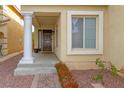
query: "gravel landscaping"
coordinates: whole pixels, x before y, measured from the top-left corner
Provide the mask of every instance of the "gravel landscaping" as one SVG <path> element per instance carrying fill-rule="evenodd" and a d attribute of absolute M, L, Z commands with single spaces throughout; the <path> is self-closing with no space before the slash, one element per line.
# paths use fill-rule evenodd
<path fill-rule="evenodd" d="M 75 70 L 71 71 L 74 77 L 77 81 L 79 85 L 80 88 L 93 88 L 93 85 L 92 87 L 91 83 L 95 83 L 96 82 L 91 79 L 93 75 L 97 75 L 95 74 L 100 70 L 95 70 L 91 69 L 89 70 Z M 124 88 L 124 78 L 123 78 L 119 76 L 113 77 L 110 72 L 110 71 L 105 70 L 103 76 L 104 85 L 102 85 L 106 88 Z"/>
<path fill-rule="evenodd" d="M 19 55 L 14 57 L 13 57 L 1 63 L 0 64 L 0 88 L 29 88 L 31 86 L 33 78 L 34 77 L 30 75 L 28 76 L 14 76 L 14 70 L 16 67 L 18 63 L 22 56 L 23 55 Z"/>
<path fill-rule="evenodd" d="M 9 59 L 1 63 L 0 64 L 0 88 L 28 88 L 32 87 L 41 88 L 56 88 L 61 87 L 59 82 L 57 74 L 40 74 L 37 76 L 38 75 L 32 76 L 34 75 L 20 76 L 14 76 L 14 70 L 16 67 L 19 61 L 22 57 L 22 53 L 21 55 L 16 56 Z M 94 74 L 95 76 L 98 71 L 99 73 L 99 70 L 95 70 L 91 69 L 89 70 L 72 70 L 71 72 L 74 78 L 77 82 L 78 83 L 80 88 L 93 88 L 92 84 L 96 82 L 91 79 Z M 103 76 L 104 85 L 102 85 L 106 88 L 124 88 L 124 78 L 123 78 L 119 76 L 113 77 L 110 72 L 111 71 L 106 70 L 102 73 L 104 73 Z"/>

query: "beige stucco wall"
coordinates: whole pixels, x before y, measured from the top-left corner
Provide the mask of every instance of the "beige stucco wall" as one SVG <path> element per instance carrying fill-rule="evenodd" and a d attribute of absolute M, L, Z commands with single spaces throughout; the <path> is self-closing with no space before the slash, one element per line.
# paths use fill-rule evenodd
<path fill-rule="evenodd" d="M 62 47 L 62 51 L 61 49 L 62 53 L 62 61 L 66 62 L 67 61 L 75 61 L 73 62 L 78 61 L 85 62 L 90 61 L 94 61 L 97 59 L 95 58 L 101 57 L 101 59 L 104 55 L 106 51 L 105 51 L 107 47 L 107 40 L 105 40 L 109 37 L 106 36 L 108 30 L 107 29 L 107 15 L 108 17 L 107 12 L 107 7 L 103 6 L 98 7 L 100 6 L 91 6 L 87 7 L 83 6 L 84 7 L 79 7 L 81 8 L 77 10 L 81 11 L 84 10 L 88 10 L 92 11 L 93 10 L 97 10 L 104 11 L 104 33 L 103 31 L 104 35 L 104 52 L 103 50 L 104 54 L 102 55 L 77 55 L 67 56 L 67 27 L 68 23 L 67 25 L 67 20 L 66 11 L 62 13 L 62 19 L 61 20 L 62 24 L 61 25 L 63 26 L 60 26 L 64 29 L 63 30 L 61 35 L 63 39 L 61 42 L 63 46 Z M 66 45 L 64 45 L 65 43 Z"/>
<path fill-rule="evenodd" d="M 34 37 L 34 48 L 38 48 L 38 27 L 35 27 L 34 34 L 33 39 Z"/>
<path fill-rule="evenodd" d="M 55 38 L 56 42 L 55 45 L 56 43 L 55 48 L 55 53 L 59 59 L 60 61 L 61 57 L 61 17 L 60 15 L 57 21 L 56 32 L 56 37 Z"/>
<path fill-rule="evenodd" d="M 124 6 L 110 6 L 108 7 L 109 15 L 109 19 L 108 17 L 109 22 L 108 29 L 109 27 L 108 36 L 109 34 L 108 38 L 107 49 L 106 53 L 107 52 L 106 54 L 111 62 L 116 65 L 116 66 L 120 68 L 123 67 L 124 67 Z"/>
<path fill-rule="evenodd" d="M 0 26 L 0 31 L 2 32 L 3 30 L 4 34 L 4 35 L 7 39 L 6 44 L 7 42 L 7 53 L 3 53 L 5 54 L 9 54 L 20 51 L 23 49 L 23 27 L 21 25 L 11 18 L 9 19 L 11 19 L 7 24 L 3 25 Z M 21 42 L 22 40 L 22 44 Z"/>
<path fill-rule="evenodd" d="M 76 62 L 75 66 L 76 65 L 87 62 L 88 61 L 94 61 L 99 57 L 104 60 L 109 61 L 110 61 L 118 67 L 120 67 L 124 65 L 124 61 L 123 63 L 124 57 L 123 58 L 124 52 L 123 50 L 124 46 L 124 31 L 123 25 L 124 27 L 124 22 L 121 20 L 124 20 L 124 6 L 22 6 L 22 10 L 25 11 L 43 12 L 60 12 L 60 19 L 58 22 L 58 39 L 59 41 L 58 48 L 56 48 L 56 54 L 61 61 L 71 63 Z M 103 31 L 104 39 L 104 51 L 103 55 L 75 55 L 71 56 L 67 55 L 67 19 L 67 11 L 70 10 L 79 10 L 77 11 L 90 10 L 90 11 L 97 10 L 104 11 L 104 33 Z M 84 65 L 80 65 L 77 67 L 81 67 Z M 87 66 L 90 66 L 91 63 L 88 64 Z"/>
<path fill-rule="evenodd" d="M 60 29 L 58 32 L 59 37 L 58 41 L 59 39 L 59 43 L 58 46 L 59 44 L 57 51 L 58 49 L 57 53 L 56 53 L 60 60 L 64 62 L 69 61 L 95 61 L 95 59 L 99 57 L 103 57 L 103 55 L 80 55 L 68 56 L 67 53 L 67 11 L 70 10 L 76 10 L 80 11 L 85 10 L 90 10 L 90 11 L 94 10 L 98 10 L 102 11 L 100 10 L 104 11 L 104 34 L 105 34 L 106 34 L 107 30 L 107 6 L 22 6 L 22 11 L 27 11 L 42 12 L 59 12 L 61 13 L 60 18 L 60 24 L 58 24 L 58 25 Z M 106 49 L 106 45 L 108 44 L 105 44 L 107 40 L 105 39 L 109 38 L 104 35 L 106 37 L 103 38 L 105 38 L 104 43 L 104 48 L 105 50 Z M 106 51 L 104 50 L 104 55 Z"/>
<path fill-rule="evenodd" d="M 12 53 L 20 51 L 23 49 L 23 27 L 13 19 L 11 19 L 11 21 L 7 24 L 8 32 L 7 31 L 8 35 L 8 39 L 7 37 L 8 41 L 8 52 L 9 54 Z"/>

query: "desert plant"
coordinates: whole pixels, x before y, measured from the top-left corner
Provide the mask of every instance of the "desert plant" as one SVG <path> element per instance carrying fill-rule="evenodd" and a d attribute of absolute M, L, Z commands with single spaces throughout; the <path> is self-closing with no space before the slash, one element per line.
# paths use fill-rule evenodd
<path fill-rule="evenodd" d="M 96 64 L 100 69 L 100 70 L 95 76 L 94 75 L 92 79 L 96 81 L 102 81 L 100 82 L 104 83 L 103 80 L 103 72 L 105 68 L 105 66 L 103 62 L 100 58 L 97 58 L 96 60 Z"/>
<path fill-rule="evenodd" d="M 113 77 L 114 75 L 114 77 L 118 75 L 117 72 L 118 72 L 116 67 L 113 65 L 111 65 L 111 73 Z"/>
<path fill-rule="evenodd" d="M 0 9 L 3 9 L 3 7 L 4 6 L 0 5 Z"/>
<path fill-rule="evenodd" d="M 93 80 L 99 81 L 103 81 L 103 77 L 102 74 L 97 74 L 97 75 L 93 77 Z"/>
<path fill-rule="evenodd" d="M 104 83 L 103 80 L 103 72 L 105 69 L 106 68 L 103 61 L 99 58 L 96 59 L 96 64 L 100 69 L 98 73 L 94 76 L 93 75 L 93 80 L 100 81 L 103 83 Z M 118 72 L 117 68 L 113 65 L 111 65 L 111 68 L 110 68 L 112 76 L 114 77 L 118 75 L 118 73 L 116 72 Z"/>
<path fill-rule="evenodd" d="M 105 66 L 103 62 L 100 58 L 97 58 L 96 61 L 96 65 L 102 70 L 104 70 Z"/>

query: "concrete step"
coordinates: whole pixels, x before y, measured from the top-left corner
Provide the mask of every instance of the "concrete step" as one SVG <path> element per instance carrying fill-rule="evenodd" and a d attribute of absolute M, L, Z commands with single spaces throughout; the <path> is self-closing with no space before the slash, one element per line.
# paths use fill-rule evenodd
<path fill-rule="evenodd" d="M 54 67 L 19 67 L 15 69 L 14 75 L 32 75 L 41 74 L 52 73 L 56 73 L 56 68 Z"/>
<path fill-rule="evenodd" d="M 29 68 L 36 67 L 55 67 L 55 64 L 18 64 L 18 66 L 16 66 L 20 68 L 21 67 L 27 67 L 25 68 L 29 67 L 27 68 L 31 67 Z"/>

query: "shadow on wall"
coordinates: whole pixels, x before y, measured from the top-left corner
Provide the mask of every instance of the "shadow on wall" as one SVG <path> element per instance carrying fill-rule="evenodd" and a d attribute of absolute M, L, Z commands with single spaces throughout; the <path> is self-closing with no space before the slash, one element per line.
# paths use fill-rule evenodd
<path fill-rule="evenodd" d="M 0 53 L 2 56 L 2 51 L 1 53 L 2 49 L 2 43 L 4 36 L 4 35 L 1 31 L 0 33 Z"/>
<path fill-rule="evenodd" d="M 4 33 L 2 32 L 0 32 L 0 39 L 4 38 Z"/>

